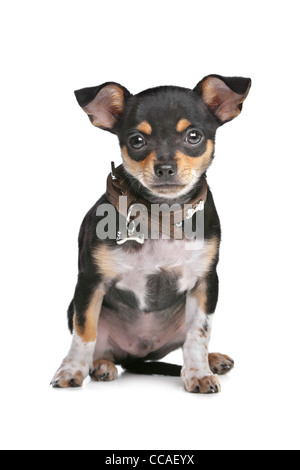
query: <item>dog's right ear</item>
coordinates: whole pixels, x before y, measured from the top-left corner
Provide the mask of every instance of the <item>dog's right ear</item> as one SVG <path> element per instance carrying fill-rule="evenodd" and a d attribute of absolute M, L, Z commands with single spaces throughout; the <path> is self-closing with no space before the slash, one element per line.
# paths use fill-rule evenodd
<path fill-rule="evenodd" d="M 194 91 L 202 96 L 204 102 L 215 115 L 218 119 L 221 125 L 237 117 L 241 112 L 245 100 L 250 90 L 251 84 L 251 79 L 240 77 L 223 77 L 219 75 L 209 75 L 202 80 L 196 87 Z"/>
<path fill-rule="evenodd" d="M 75 91 L 76 98 L 79 104 L 88 116 L 94 126 L 115 133 L 118 122 L 124 111 L 126 100 L 129 98 L 130 94 L 126 88 L 114 82 L 109 82 L 96 87 L 86 88 Z"/>

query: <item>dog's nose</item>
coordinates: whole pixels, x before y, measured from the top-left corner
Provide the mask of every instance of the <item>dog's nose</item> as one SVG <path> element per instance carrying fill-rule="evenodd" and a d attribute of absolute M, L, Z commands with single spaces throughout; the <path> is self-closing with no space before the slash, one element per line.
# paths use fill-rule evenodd
<path fill-rule="evenodd" d="M 155 165 L 154 170 L 155 174 L 160 180 L 165 181 L 171 180 L 176 174 L 177 172 L 177 168 L 175 163 L 165 164 L 167 163 L 163 163 Z"/>

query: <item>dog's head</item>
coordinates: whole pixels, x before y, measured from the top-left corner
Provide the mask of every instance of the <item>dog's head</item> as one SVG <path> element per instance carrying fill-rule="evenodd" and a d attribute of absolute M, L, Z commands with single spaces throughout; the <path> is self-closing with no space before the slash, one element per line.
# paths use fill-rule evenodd
<path fill-rule="evenodd" d="M 87 88 L 75 92 L 78 103 L 88 115 L 93 125 L 116 134 L 119 138 L 125 170 L 151 193 L 159 197 L 169 199 L 178 198 L 192 191 L 211 164 L 214 154 L 215 133 L 218 127 L 238 116 L 250 89 L 251 79 L 239 77 L 223 77 L 216 75 L 211 75 L 204 78 L 193 90 L 169 86 L 150 89 L 136 95 L 131 95 L 126 88 L 112 81 L 97 87 Z"/>

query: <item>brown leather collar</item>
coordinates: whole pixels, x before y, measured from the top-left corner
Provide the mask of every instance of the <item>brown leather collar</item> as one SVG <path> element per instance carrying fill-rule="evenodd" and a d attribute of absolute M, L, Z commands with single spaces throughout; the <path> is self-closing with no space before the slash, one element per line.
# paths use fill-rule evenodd
<path fill-rule="evenodd" d="M 178 238 L 178 230 L 181 230 L 182 238 L 184 238 L 184 220 L 189 219 L 199 210 L 203 210 L 207 199 L 208 187 L 206 177 L 203 181 L 203 186 L 201 191 L 195 198 L 171 213 L 170 226 L 167 227 L 163 224 L 161 216 L 157 224 L 151 217 L 151 203 L 145 199 L 138 197 L 131 192 L 125 182 L 125 173 L 123 165 L 122 165 L 115 169 L 112 163 L 112 173 L 108 175 L 107 184 L 107 189 L 106 194 L 109 201 L 116 209 L 119 213 L 127 219 L 128 224 L 135 219 L 134 217 L 130 218 L 130 211 L 133 206 L 137 204 L 141 204 L 147 208 L 148 219 L 147 227 L 151 227 L 160 234 L 170 235 L 171 238 Z M 127 197 L 127 207 L 123 209 L 120 205 L 120 197 Z M 126 209 L 126 214 L 123 210 Z M 126 241 L 130 239 L 129 237 Z"/>

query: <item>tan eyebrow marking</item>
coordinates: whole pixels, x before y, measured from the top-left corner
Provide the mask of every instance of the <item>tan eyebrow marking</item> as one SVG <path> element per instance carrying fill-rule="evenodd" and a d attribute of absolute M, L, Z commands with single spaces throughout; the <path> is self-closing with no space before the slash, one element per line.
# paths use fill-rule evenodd
<path fill-rule="evenodd" d="M 177 124 L 176 128 L 177 132 L 181 133 L 182 132 L 186 130 L 191 124 L 187 119 L 181 119 Z"/>
<path fill-rule="evenodd" d="M 140 123 L 137 128 L 139 131 L 144 133 L 148 135 L 151 135 L 152 133 L 152 128 L 148 121 L 144 121 Z"/>

